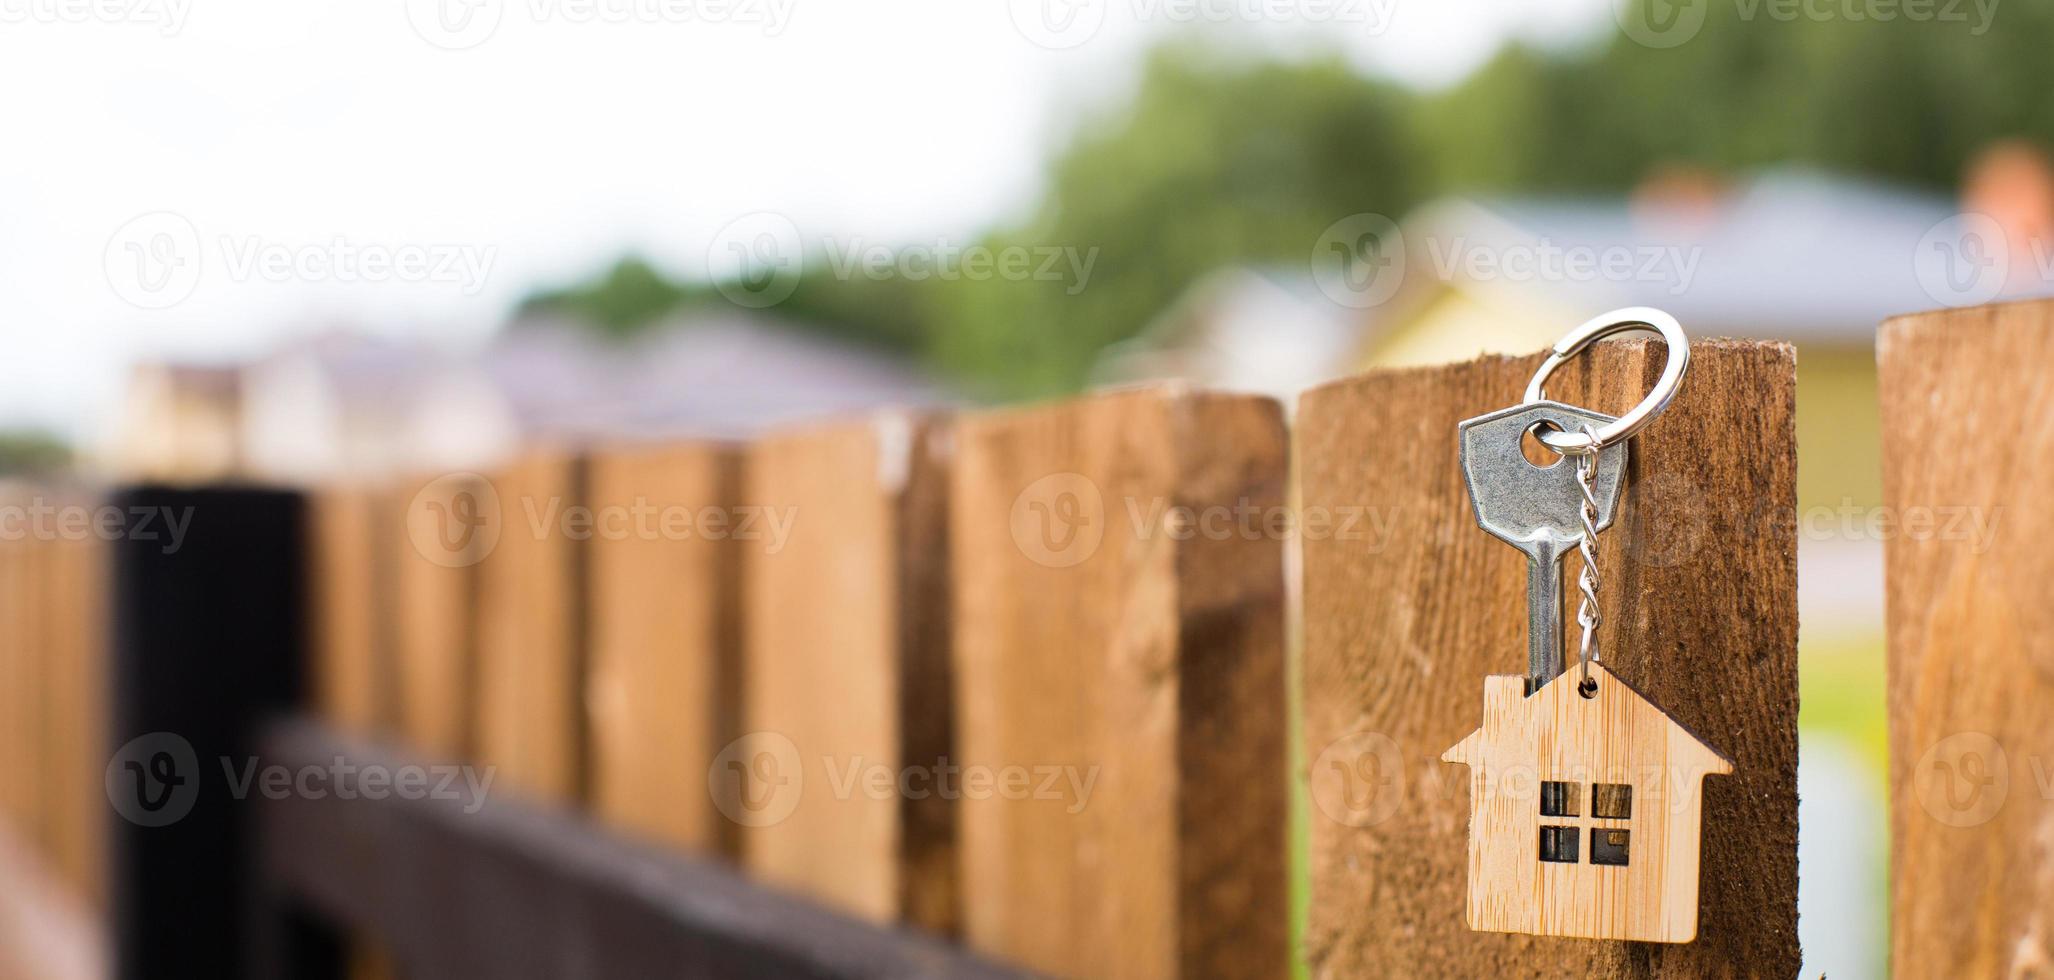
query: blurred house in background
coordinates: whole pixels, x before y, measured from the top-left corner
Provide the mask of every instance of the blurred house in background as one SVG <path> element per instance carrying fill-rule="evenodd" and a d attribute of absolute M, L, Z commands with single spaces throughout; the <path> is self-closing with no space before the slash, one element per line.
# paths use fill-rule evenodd
<path fill-rule="evenodd" d="M 233 477 L 280 482 L 369 481 L 441 469 L 489 469 L 527 445 L 573 445 L 679 437 L 737 438 L 768 427 L 888 407 L 940 405 L 952 399 L 941 385 L 907 361 L 830 339 L 760 312 L 721 311 L 676 316 L 628 340 L 611 339 L 570 321 L 534 319 L 515 322 L 480 350 L 460 352 L 346 331 L 307 337 L 243 367 L 140 366 L 134 373 L 123 422 L 104 463 L 117 477 L 180 482 Z"/>
<path fill-rule="evenodd" d="M 238 471 L 243 463 L 239 433 L 242 404 L 239 371 L 229 366 L 165 363 L 140 364 L 131 371 L 125 400 L 114 435 L 98 462 L 118 477 L 173 482 L 199 481 Z"/>
<path fill-rule="evenodd" d="M 1307 269 L 1232 267 L 1205 276 L 1131 340 L 1108 347 L 1095 367 L 1094 379 L 1108 384 L 1175 378 L 1199 380 L 1214 387 L 1269 395 L 1294 410 L 1297 394 L 1305 388 L 1351 373 L 1362 336 L 1362 311 L 1337 303 L 1323 293 Z"/>

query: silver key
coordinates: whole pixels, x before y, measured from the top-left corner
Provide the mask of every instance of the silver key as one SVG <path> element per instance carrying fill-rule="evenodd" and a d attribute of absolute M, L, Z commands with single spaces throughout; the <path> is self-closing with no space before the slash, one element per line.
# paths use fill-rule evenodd
<path fill-rule="evenodd" d="M 1582 541 L 1581 493 L 1576 480 L 1576 459 L 1565 456 L 1545 467 L 1528 461 L 1520 445 L 1526 431 L 1543 420 L 1568 431 L 1580 431 L 1586 424 L 1596 429 L 1614 418 L 1549 400 L 1516 406 L 1465 421 L 1459 425 L 1462 467 L 1480 527 L 1528 555 L 1529 659 L 1527 690 L 1530 694 L 1564 671 L 1562 558 Z M 1611 525 L 1627 460 L 1624 442 L 1601 449 L 1593 485 L 1599 511 L 1597 525 L 1601 530 Z"/>

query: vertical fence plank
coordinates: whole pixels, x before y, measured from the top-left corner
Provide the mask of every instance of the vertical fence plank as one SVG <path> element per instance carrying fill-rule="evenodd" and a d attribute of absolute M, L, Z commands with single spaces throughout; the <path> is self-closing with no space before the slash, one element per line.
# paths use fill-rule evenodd
<path fill-rule="evenodd" d="M 431 757 L 444 760 L 468 758 L 477 750 L 476 666 L 478 642 L 478 563 L 496 543 L 503 522 L 488 480 L 476 474 L 459 473 L 408 482 L 380 508 L 398 512 L 380 528 L 395 539 L 391 578 L 379 606 L 391 610 L 397 728 L 409 745 Z"/>
<path fill-rule="evenodd" d="M 589 554 L 591 646 L 589 668 L 592 734 L 592 803 L 595 814 L 618 828 L 687 850 L 714 853 L 730 851 L 731 836 L 710 795 L 706 767 L 735 734 L 739 673 L 736 549 L 727 537 L 739 466 L 734 449 L 713 443 L 603 452 L 590 461 L 590 500 L 598 523 Z"/>
<path fill-rule="evenodd" d="M 383 516 L 376 493 L 362 487 L 342 487 L 316 492 L 309 497 L 309 637 L 318 710 L 337 725 L 362 733 L 381 731 L 394 721 L 394 664 L 388 660 L 383 631 L 390 621 L 379 606 L 380 585 L 390 579 L 384 562 L 394 537 L 378 525 Z"/>
<path fill-rule="evenodd" d="M 491 480 L 497 518 L 496 541 L 485 542 L 479 563 L 478 756 L 510 788 L 558 802 L 579 802 L 585 797 L 585 740 L 582 534 L 590 533 L 576 509 L 583 506 L 582 462 L 574 456 L 538 451 L 509 464 Z"/>
<path fill-rule="evenodd" d="M 2054 958 L 2054 860 L 2049 859 L 2050 800 L 2047 761 L 2054 755 L 2054 557 L 2054 521 L 2046 503 L 2054 494 L 2054 405 L 2045 378 L 2054 358 L 2054 303 L 2034 302 L 1921 314 L 1889 321 L 1878 338 L 1887 508 L 1897 531 L 1886 540 L 1892 851 L 1892 973 L 1899 977 L 2044 975 Z"/>
<path fill-rule="evenodd" d="M 1691 372 L 1676 402 L 1632 443 L 1626 495 L 1603 544 L 1603 657 L 1615 672 L 1737 764 L 1733 776 L 1707 779 L 1699 938 L 1688 945 L 1626 944 L 1471 932 L 1465 922 L 1470 773 L 1438 757 L 1479 724 L 1485 675 L 1524 673 L 1526 558 L 1475 527 L 1459 467 L 1455 424 L 1516 403 L 1540 357 L 1490 358 L 1447 367 L 1378 372 L 1317 388 L 1303 398 L 1299 429 L 1305 541 L 1304 737 L 1310 762 L 1312 903 L 1307 946 L 1315 976 L 1791 976 L 1800 968 L 1796 931 L 1796 706 L 1794 355 L 1787 345 L 1712 340 L 1694 345 Z M 1599 345 L 1549 382 L 1552 398 L 1602 411 L 1622 411 L 1648 390 L 1664 362 L 1660 345 L 1632 341 Z"/>
<path fill-rule="evenodd" d="M 1287 446 L 1278 406 L 1266 399 L 1192 394 L 1178 388 L 1148 388 L 969 418 L 959 424 L 951 495 L 960 758 L 964 799 L 960 809 L 965 931 L 972 946 L 1048 973 L 1100 977 L 1278 976 L 1286 971 L 1286 786 L 1282 533 Z"/>
<path fill-rule="evenodd" d="M 11 834 L 24 843 L 32 842 L 36 823 L 35 776 L 38 687 L 33 654 L 22 640 L 20 627 L 29 599 L 23 588 L 26 576 L 21 566 L 26 545 L 21 541 L 0 540 L 0 816 L 6 817 Z"/>
<path fill-rule="evenodd" d="M 917 593 L 942 581 L 931 567 L 945 508 L 933 493 L 942 472 L 927 458 L 937 431 L 932 423 L 893 413 L 869 422 L 828 426 L 768 437 L 749 449 L 741 511 L 755 526 L 743 540 L 745 675 L 743 725 L 749 738 L 739 756 L 742 852 L 751 874 L 802 891 L 880 923 L 906 918 L 942 931 L 952 927 L 954 861 L 949 844 L 951 803 L 930 788 L 950 740 L 946 637 L 933 628 L 933 607 L 947 607 L 947 595 Z M 797 789 L 787 807 L 777 794 Z M 788 781 L 776 768 L 798 768 Z"/>
<path fill-rule="evenodd" d="M 110 705 L 106 693 L 106 543 L 94 539 L 57 541 L 48 545 L 47 572 L 51 596 L 49 704 L 58 723 L 50 734 L 51 791 L 57 810 L 52 840 L 58 869 L 79 894 L 97 907 L 104 902 L 106 792 L 102 780 L 111 748 L 104 743 Z"/>

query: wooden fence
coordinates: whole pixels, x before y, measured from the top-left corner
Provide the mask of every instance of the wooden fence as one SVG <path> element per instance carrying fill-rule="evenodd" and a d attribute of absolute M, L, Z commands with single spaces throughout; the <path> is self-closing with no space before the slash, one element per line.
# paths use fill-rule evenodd
<path fill-rule="evenodd" d="M 452 762 L 494 773 L 491 807 L 282 801 L 269 818 L 264 880 L 389 955 L 403 976 L 509 959 L 482 937 L 531 932 L 553 975 L 582 975 L 651 950 L 697 950 L 695 964 L 782 963 L 782 975 L 873 976 L 1023 971 L 1086 977 L 1280 977 L 1300 955 L 1313 976 L 1794 976 L 1797 972 L 1794 353 L 1784 344 L 1702 341 L 1682 397 L 1636 441 L 1623 512 L 1607 539 L 1607 662 L 1736 764 L 1706 786 L 1702 918 L 1697 942 L 1673 947 L 1471 933 L 1463 922 L 1468 780 L 1437 757 L 1477 723 L 1483 677 L 1522 665 L 1524 557 L 1471 527 L 1456 459 L 1455 422 L 1514 402 L 1538 357 L 1369 373 L 1309 392 L 1288 434 L 1278 405 L 1263 399 L 1156 386 L 992 413 L 887 415 L 777 433 L 751 442 L 538 450 L 493 473 L 423 474 L 397 485 L 320 487 L 303 501 L 304 622 L 309 714 L 260 743 L 271 759 Z M 2037 542 L 2054 476 L 2046 365 L 2054 362 L 2054 303 L 1907 317 L 1884 328 L 1881 347 L 1889 507 L 1899 514 L 1959 505 L 2002 511 L 1994 542 L 1902 534 L 1889 542 L 1893 960 L 1897 976 L 2037 974 L 2054 962 L 2054 876 L 2044 837 L 2054 568 Z M 142 560 L 127 543 L 0 541 L 0 767 L 0 810 L 85 892 L 124 881 L 97 832 L 111 733 L 98 693 L 155 635 L 119 629 L 108 665 L 99 575 Z M 1660 371 L 1658 345 L 1603 343 L 1551 383 L 1558 399 L 1616 412 Z M 378 899 L 438 886 L 440 897 L 497 896 L 448 930 L 410 926 L 428 907 Z M 1302 552 L 1302 652 L 1287 656 L 1289 560 Z M 1309 922 L 1293 951 L 1286 910 L 1309 889 Z M 1311 829 L 1299 882 L 1288 859 L 1294 821 Z M 449 855 L 432 875 L 394 855 Z M 156 582 L 188 605 L 204 584 Z"/>
<path fill-rule="evenodd" d="M 2054 975 L 2054 735 L 2054 549 L 2049 549 L 2054 493 L 2054 303 L 2035 302 L 1925 314 L 1890 321 L 1879 338 L 1886 503 L 1898 529 L 1887 542 L 1888 674 L 1891 815 L 1892 965 L 1896 977 Z M 1964 534 L 1967 520 L 1979 521 L 1995 533 Z"/>

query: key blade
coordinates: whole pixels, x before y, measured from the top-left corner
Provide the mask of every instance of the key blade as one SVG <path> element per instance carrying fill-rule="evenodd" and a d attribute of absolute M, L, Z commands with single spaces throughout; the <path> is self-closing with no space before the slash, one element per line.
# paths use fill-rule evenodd
<path fill-rule="evenodd" d="M 1558 403 L 1544 402 L 1520 406 L 1465 421 L 1460 426 L 1461 461 L 1478 525 L 1528 555 L 1528 694 L 1561 674 L 1565 665 L 1562 599 L 1562 557 L 1582 540 L 1581 491 L 1576 479 L 1576 459 L 1564 456 L 1549 466 L 1529 462 L 1520 447 L 1526 430 L 1545 420 L 1569 431 L 1606 424 L 1610 417 Z M 1600 530 L 1612 523 L 1626 462 L 1625 444 L 1602 449 L 1593 482 Z"/>

